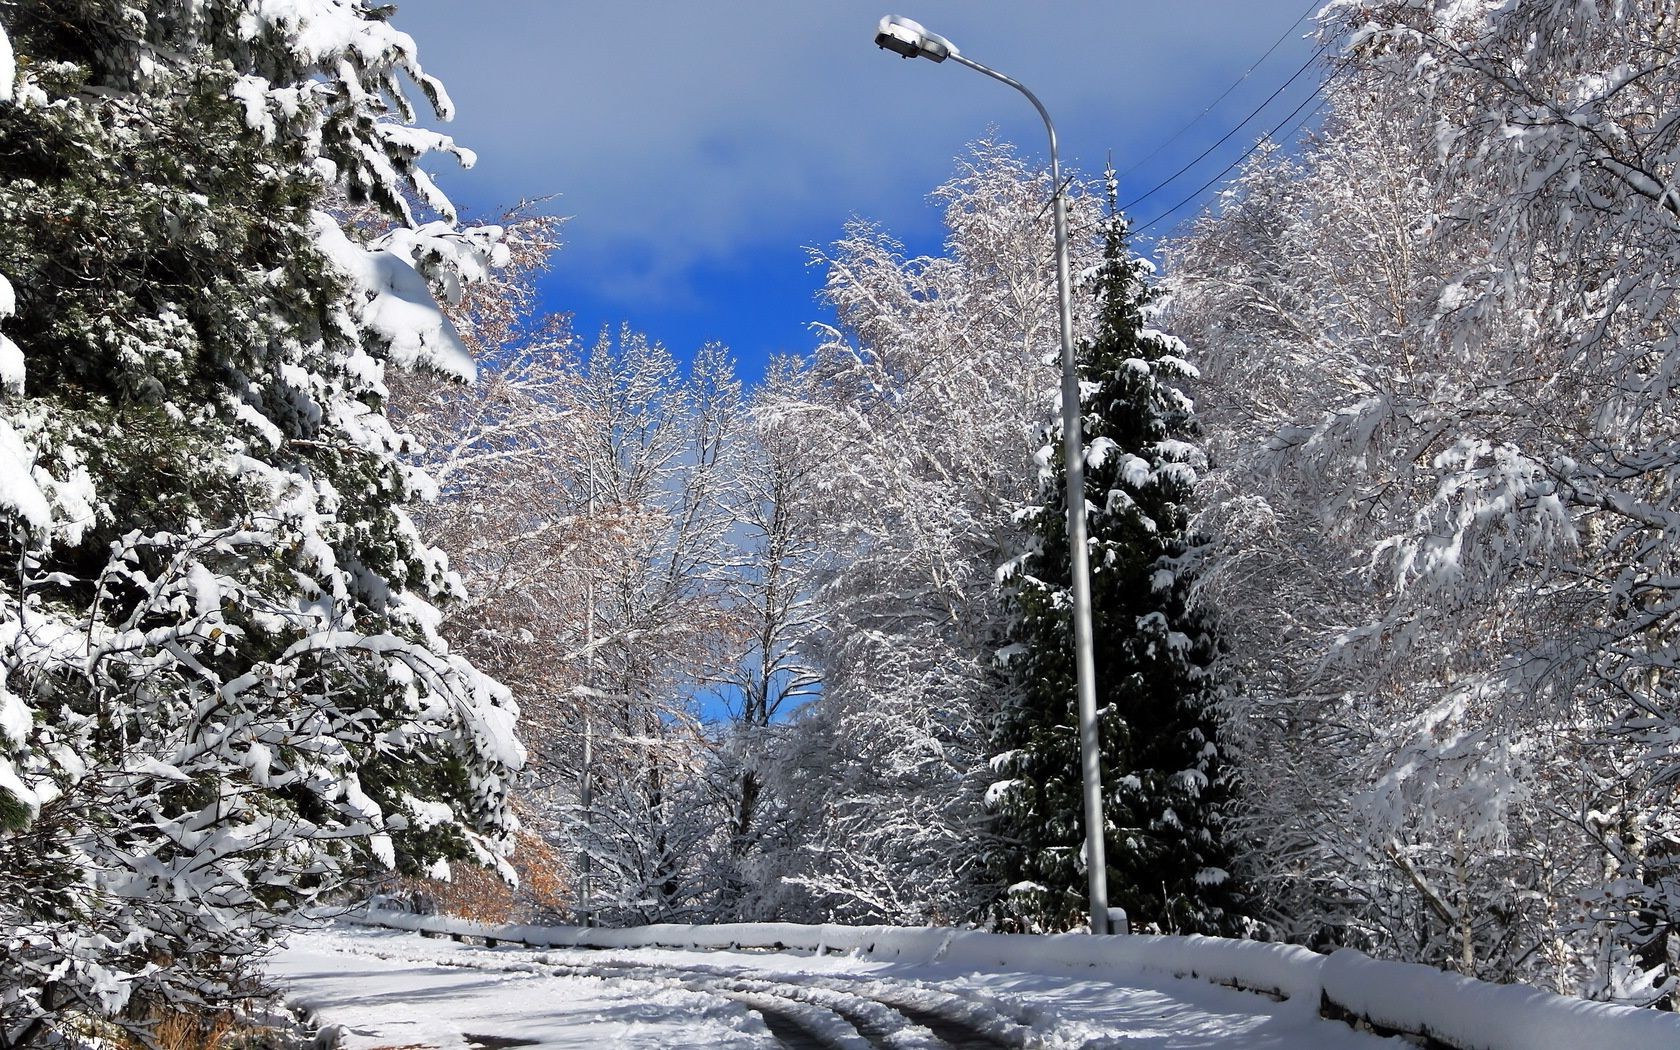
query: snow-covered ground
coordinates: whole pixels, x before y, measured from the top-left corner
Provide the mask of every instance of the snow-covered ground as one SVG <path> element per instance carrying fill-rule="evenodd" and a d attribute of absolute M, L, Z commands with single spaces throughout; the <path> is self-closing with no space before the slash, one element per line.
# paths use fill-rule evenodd
<path fill-rule="evenodd" d="M 1121 1048 L 1128 1050 L 1372 1050 L 1405 1046 L 1318 1017 L 1315 1003 L 1272 1000 L 1260 995 L 1152 974 L 1068 968 L 1057 972 L 980 972 L 959 966 L 786 952 L 636 950 L 624 951 L 489 949 L 387 930 L 337 927 L 298 936 L 267 965 L 295 1002 L 313 1009 L 323 1024 L 343 1025 L 344 1050 L 435 1047 L 441 1050 L 504 1050 L 515 1047 L 980 1047 Z"/>

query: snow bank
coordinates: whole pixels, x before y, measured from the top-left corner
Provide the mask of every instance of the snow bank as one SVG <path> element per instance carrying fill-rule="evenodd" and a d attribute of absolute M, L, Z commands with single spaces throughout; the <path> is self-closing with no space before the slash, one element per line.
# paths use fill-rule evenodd
<path fill-rule="evenodd" d="M 1013 935 L 932 928 L 754 923 L 701 926 L 655 925 L 626 929 L 526 926 L 492 927 L 447 917 L 376 911 L 351 921 L 427 933 L 477 937 L 547 948 L 787 949 L 823 954 L 833 952 L 918 964 L 945 963 L 973 969 L 1039 972 L 1108 968 L 1163 973 L 1279 996 L 1350 1023 L 1366 1022 L 1385 1030 L 1428 1037 L 1453 1050 L 1580 1050 L 1585 1047 L 1680 1048 L 1680 1016 L 1564 997 L 1523 986 L 1489 984 L 1416 964 L 1378 961 L 1351 949 L 1324 956 L 1299 946 L 1196 936 Z"/>
<path fill-rule="evenodd" d="M 404 930 L 478 937 L 552 948 L 786 949 L 822 953 L 840 952 L 868 958 L 918 963 L 940 962 L 972 968 L 1034 971 L 1097 968 L 1142 969 L 1317 1003 L 1320 990 L 1318 971 L 1326 958 L 1300 946 L 1216 938 L 1133 935 L 1106 937 L 1072 934 L 1033 936 L 931 928 L 753 923 L 700 926 L 654 925 L 624 929 L 523 926 L 490 927 L 447 917 L 376 911 L 362 921 Z"/>
<path fill-rule="evenodd" d="M 1322 975 L 1325 1004 L 1384 1028 L 1425 1036 L 1458 1050 L 1581 1050 L 1588 1047 L 1643 1048 L 1680 1048 L 1680 1016 L 1570 998 L 1526 986 L 1493 984 L 1419 965 L 1375 960 L 1355 950 L 1341 950 L 1326 959 Z"/>

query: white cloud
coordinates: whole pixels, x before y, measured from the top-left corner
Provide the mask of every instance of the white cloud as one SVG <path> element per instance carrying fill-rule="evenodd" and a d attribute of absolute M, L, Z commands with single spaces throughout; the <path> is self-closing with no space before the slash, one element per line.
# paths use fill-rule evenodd
<path fill-rule="evenodd" d="M 394 23 L 416 36 L 424 65 L 448 85 L 461 113 L 451 133 L 480 153 L 480 167 L 464 178 L 445 173 L 444 184 L 461 202 L 483 211 L 518 199 L 560 193 L 559 209 L 570 216 L 566 265 L 591 271 L 603 296 L 644 303 L 648 295 L 682 297 L 685 273 L 699 262 L 734 262 L 765 245 L 834 237 L 849 214 L 865 214 L 912 233 L 931 225 L 922 198 L 948 174 L 952 157 L 991 123 L 1033 155 L 1043 152 L 1043 129 L 1025 98 L 952 63 L 901 60 L 871 45 L 883 0 L 624 0 L 611 4 L 545 0 L 403 0 Z M 967 55 L 1014 75 L 1036 92 L 1058 121 L 1065 161 L 1094 172 L 1111 148 L 1122 167 L 1127 155 L 1155 145 L 1212 99 L 1303 10 L 1302 0 L 1184 0 L 1165 4 L 919 0 L 901 12 L 956 41 Z M 1254 76 L 1268 91 L 1299 64 L 1305 48 L 1296 42 Z"/>

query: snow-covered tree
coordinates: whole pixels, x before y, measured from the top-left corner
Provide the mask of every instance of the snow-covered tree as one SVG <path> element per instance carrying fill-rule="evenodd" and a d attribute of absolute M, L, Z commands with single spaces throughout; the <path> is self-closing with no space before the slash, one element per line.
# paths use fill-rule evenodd
<path fill-rule="evenodd" d="M 430 286 L 450 297 L 501 255 L 496 228 L 460 230 L 417 160 L 439 150 L 471 159 L 443 136 L 415 128 L 404 77 L 446 118 L 448 99 L 417 63 L 414 42 L 360 0 L 1 4 L 0 127 L 5 178 L 0 181 L 0 512 L 6 573 L 0 617 L 0 811 L 0 1042 L 36 1044 L 82 1015 L 141 1029 L 181 1004 L 223 1005 L 252 994 L 248 961 L 289 917 L 367 862 L 422 871 L 461 857 L 494 863 L 512 830 L 505 784 L 522 760 L 510 698 L 440 640 L 433 601 L 455 592 L 455 577 L 417 535 L 401 504 L 431 489 L 428 478 L 399 461 L 402 440 L 383 415 L 386 365 L 472 373 L 458 336 L 434 306 Z M 352 240 L 322 207 L 333 189 L 379 203 L 399 224 L 373 241 Z M 415 196 L 444 217 L 421 223 L 406 202 Z"/>
<path fill-rule="evenodd" d="M 788 396 L 773 372 L 751 410 L 741 399 L 729 354 L 720 346 L 705 347 L 686 374 L 670 351 L 628 328 L 581 351 L 559 318 L 531 323 L 530 269 L 553 245 L 553 224 L 529 231 L 527 221 L 507 223 L 513 263 L 464 301 L 456 316 L 466 339 L 486 361 L 480 383 L 471 390 L 423 380 L 406 383 L 403 424 L 415 430 L 443 496 L 419 517 L 465 579 L 469 597 L 449 609 L 442 631 L 465 652 L 496 666 L 520 702 L 534 762 L 519 790 L 529 823 L 568 859 L 562 874 L 576 903 L 613 922 L 736 915 L 757 894 L 745 872 L 758 839 L 763 741 L 774 715 L 812 681 L 791 643 L 804 624 L 813 551 L 798 509 L 798 487 L 810 482 L 813 434 L 778 426 L 774 404 Z M 694 697 L 710 692 L 739 704 L 733 718 L 703 727 Z"/>
<path fill-rule="evenodd" d="M 1332 102 L 1322 135 L 1300 163 L 1268 146 L 1223 195 L 1217 214 L 1197 221 L 1190 236 L 1166 246 L 1172 327 L 1197 347 L 1201 379 L 1193 385 L 1213 467 L 1199 485 L 1199 526 L 1213 538 L 1215 555 L 1198 583 L 1215 606 L 1238 611 L 1223 626 L 1244 691 L 1232 712 L 1249 789 L 1236 819 L 1244 840 L 1240 870 L 1267 902 L 1266 918 L 1285 935 L 1310 939 L 1325 935 L 1373 948 L 1431 921 L 1401 917 L 1418 891 L 1361 830 L 1349 800 L 1364 791 L 1395 719 L 1419 700 L 1382 666 L 1384 654 L 1337 649 L 1347 627 L 1377 618 L 1381 593 L 1367 583 L 1353 526 L 1382 534 L 1386 503 L 1344 503 L 1356 484 L 1360 461 L 1352 456 L 1280 459 L 1276 440 L 1371 383 L 1374 361 L 1417 356 L 1403 335 L 1431 278 L 1432 254 L 1415 228 L 1423 183 L 1404 174 L 1422 146 L 1395 127 L 1400 118 L 1344 80 L 1326 88 Z M 1357 110 L 1344 124 L 1343 106 Z"/>
<path fill-rule="evenodd" d="M 701 348 L 684 374 L 669 350 L 627 327 L 615 339 L 605 334 L 576 362 L 570 409 L 584 427 L 582 470 L 598 511 L 615 514 L 616 555 L 590 574 L 594 644 L 583 685 L 596 713 L 592 778 L 597 794 L 580 834 L 596 869 L 597 904 L 608 922 L 696 919 L 715 893 L 708 861 L 722 821 L 704 797 L 714 741 L 700 730 L 692 700 L 697 686 L 712 677 L 722 653 L 733 650 L 738 627 L 727 598 L 732 486 L 729 460 L 744 424 L 740 385 L 727 350 L 717 344 Z"/>
<path fill-rule="evenodd" d="M 1171 258 L 1181 327 L 1207 349 L 1202 405 L 1224 455 L 1212 510 L 1223 536 L 1245 537 L 1211 576 L 1224 604 L 1256 599 L 1237 652 L 1254 665 L 1243 741 L 1264 869 L 1303 895 L 1289 910 L 1315 918 L 1324 934 L 1494 977 L 1524 977 L 1595 996 L 1654 1002 L 1672 988 L 1675 948 L 1672 707 L 1673 341 L 1677 260 L 1673 195 L 1678 80 L 1672 75 L 1673 3 L 1515 3 L 1331 4 L 1331 26 L 1351 34 L 1323 132 L 1293 169 L 1270 161 L 1255 169 Z"/>
<path fill-rule="evenodd" d="M 814 256 L 828 271 L 824 295 L 839 319 L 815 355 L 813 392 L 800 425 L 819 429 L 830 452 L 823 493 L 821 546 L 834 554 L 816 597 L 823 625 L 808 643 L 823 676 L 823 695 L 804 708 L 779 752 L 777 794 L 801 803 L 789 819 L 798 830 L 784 868 L 797 914 L 918 923 L 978 914 L 988 895 L 975 841 L 984 830 L 985 742 L 1005 684 L 995 660 L 1005 623 L 996 568 L 1014 554 L 1020 531 L 1014 514 L 1035 492 L 1031 436 L 1050 407 L 1059 337 L 1047 176 L 1031 169 L 1007 146 L 987 140 L 961 159 L 957 176 L 935 194 L 945 207 L 946 251 L 938 257 L 905 258 L 901 247 L 873 225 L 855 224 L 833 249 Z M 1076 266 L 1092 265 L 1100 251 L 1099 213 L 1076 185 L 1072 192 Z"/>
<path fill-rule="evenodd" d="M 1134 927 L 1174 932 L 1237 933 L 1243 897 L 1234 891 L 1225 820 L 1234 774 L 1222 744 L 1219 645 L 1210 612 L 1190 602 L 1204 544 L 1189 528 L 1197 474 L 1205 465 L 1184 383 L 1195 376 L 1182 342 L 1151 326 L 1153 306 L 1148 264 L 1129 253 L 1123 216 L 1111 212 L 1102 265 L 1095 274 L 1096 332 L 1078 348 L 1088 492 L 1094 646 L 1110 901 L 1125 909 Z M 1040 504 L 1025 513 L 1034 526 L 1029 549 L 1012 565 L 1014 621 L 1009 665 L 1015 687 L 997 727 L 991 800 L 999 815 L 992 863 L 1008 891 L 998 910 L 1007 920 L 1037 929 L 1079 926 L 1086 913 L 1083 800 L 1072 637 L 1071 572 L 1066 532 L 1065 478 L 1059 425 L 1048 428 Z"/>
<path fill-rule="evenodd" d="M 1589 994 L 1652 999 L 1675 987 L 1680 954 L 1680 828 L 1672 812 L 1676 720 L 1671 689 L 1677 604 L 1673 554 L 1678 534 L 1675 376 L 1680 217 L 1674 191 L 1680 147 L 1680 80 L 1674 74 L 1675 3 L 1654 0 L 1625 4 L 1436 4 L 1414 12 L 1386 3 L 1359 14 L 1349 51 L 1420 100 L 1439 147 L 1444 189 L 1430 215 L 1436 238 L 1455 251 L 1455 267 L 1433 301 L 1424 334 L 1445 351 L 1481 367 L 1460 381 L 1458 420 L 1432 464 L 1434 484 L 1381 555 L 1406 589 L 1447 614 L 1473 601 L 1501 608 L 1499 645 L 1481 655 L 1500 691 L 1514 696 L 1517 724 L 1561 724 L 1572 762 L 1543 773 L 1535 796 L 1557 798 L 1556 776 L 1571 781 L 1574 832 L 1593 844 L 1599 873 L 1572 938 L 1593 964 L 1582 986 Z"/>
<path fill-rule="evenodd" d="M 463 578 L 465 597 L 448 605 L 439 628 L 455 649 L 482 666 L 492 666 L 520 704 L 522 726 L 538 769 L 565 731 L 562 693 L 576 682 L 568 676 L 584 643 L 580 632 L 553 628 L 583 623 L 583 569 L 593 562 L 608 525 L 590 518 L 581 470 L 584 428 L 571 407 L 575 374 L 566 351 L 572 336 L 557 319 L 536 318 L 535 284 L 558 245 L 558 220 L 517 209 L 501 219 L 510 261 L 446 310 L 478 364 L 478 380 L 469 386 L 432 374 L 414 373 L 391 377 L 393 422 L 413 439 L 409 456 L 433 478 L 440 496 L 413 511 L 422 535 L 448 555 L 451 568 Z"/>
<path fill-rule="evenodd" d="M 557 854 L 555 846 L 573 844 L 563 831 L 562 812 L 574 799 L 588 698 L 577 694 L 587 656 L 588 573 L 617 559 L 612 537 L 616 513 L 591 514 L 583 470 L 585 429 L 571 406 L 576 379 L 565 316 L 538 314 L 537 283 L 558 246 L 562 220 L 523 205 L 500 217 L 509 261 L 445 309 L 478 364 L 478 379 L 469 385 L 418 371 L 390 377 L 390 411 L 395 425 L 411 437 L 408 457 L 435 479 L 440 495 L 412 512 L 422 537 L 448 556 L 450 567 L 462 577 L 465 595 L 447 605 L 438 629 L 454 650 L 482 667 L 492 667 L 521 709 L 521 735 L 531 755 L 514 793 L 521 829 L 512 863 L 520 877 L 517 887 L 479 871 L 453 872 L 450 886 L 428 880 L 414 887 L 443 907 L 471 906 L 475 918 L 550 915 L 569 905 L 576 878 L 573 851 Z"/>
<path fill-rule="evenodd" d="M 794 710 L 820 692 L 821 675 L 805 646 L 821 619 L 814 600 L 815 581 L 830 559 L 822 546 L 817 509 L 830 459 L 824 429 L 809 424 L 813 378 L 805 362 L 786 357 L 774 359 L 747 403 L 745 424 L 730 459 L 731 556 L 725 592 L 733 625 L 709 683 L 727 702 L 729 721 L 718 729 L 719 743 L 709 775 L 727 844 L 716 859 L 720 914 L 743 920 L 775 914 L 781 893 L 772 856 L 788 848 L 788 811 L 798 803 L 771 793 L 778 743 Z"/>

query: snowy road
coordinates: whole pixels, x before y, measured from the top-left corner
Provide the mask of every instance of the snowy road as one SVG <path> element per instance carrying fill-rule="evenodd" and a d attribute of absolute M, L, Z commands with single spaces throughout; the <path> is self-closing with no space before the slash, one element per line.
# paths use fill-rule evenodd
<path fill-rule="evenodd" d="M 488 949 L 389 931 L 336 928 L 299 936 L 266 967 L 287 988 L 293 1000 L 314 1009 L 322 1023 L 344 1026 L 344 1050 L 512 1050 L 519 1047 L 756 1048 L 1122 1048 L 1128 1050 L 1392 1050 L 1405 1044 L 1366 1035 L 1316 1016 L 1316 1004 L 1283 1002 L 1190 980 L 1085 971 L 984 973 L 936 964 L 917 965 L 795 953 Z"/>

